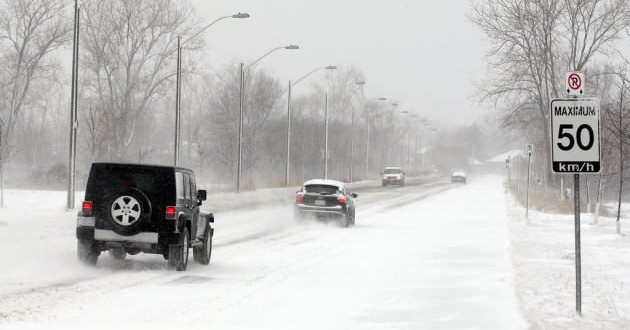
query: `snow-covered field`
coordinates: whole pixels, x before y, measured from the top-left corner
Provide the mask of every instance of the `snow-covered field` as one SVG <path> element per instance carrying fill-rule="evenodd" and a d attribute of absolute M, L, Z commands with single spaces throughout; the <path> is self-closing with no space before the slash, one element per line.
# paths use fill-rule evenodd
<path fill-rule="evenodd" d="M 584 318 L 578 318 L 574 312 L 572 217 L 530 213 L 531 224 L 526 226 L 522 211 L 502 189 L 502 177 L 471 177 L 467 185 L 450 185 L 445 180 L 401 187 L 381 188 L 370 182 L 358 186 L 357 227 L 348 229 L 312 222 L 294 222 L 288 195 L 271 203 L 264 203 L 268 191 L 251 192 L 247 195 L 212 197 L 208 204 L 218 205 L 214 250 L 209 268 L 190 262 L 187 272 L 171 271 L 161 256 L 139 254 L 121 262 L 102 254 L 96 268 L 83 267 L 76 259 L 73 213 L 64 212 L 65 192 L 11 191 L 7 194 L 7 207 L 0 212 L 0 329 L 45 328 L 174 328 L 195 327 L 221 329 L 512 329 L 535 328 L 558 329 L 627 328 L 630 297 L 629 285 L 630 264 L 624 259 L 630 251 L 629 239 L 615 235 L 611 219 L 600 219 L 601 226 L 583 225 Z M 229 210 L 245 200 L 258 200 L 256 208 Z"/>
<path fill-rule="evenodd" d="M 547 214 L 529 211 L 529 224 L 526 223 L 524 208 L 513 206 L 510 211 L 510 237 L 512 244 L 512 257 L 520 304 L 524 314 L 533 329 L 630 329 L 630 237 L 616 234 L 615 219 L 600 217 L 598 226 L 594 225 L 592 214 L 581 214 L 582 298 L 582 317 L 577 316 L 576 311 L 574 221 L 574 215 Z M 630 232 L 630 224 L 622 219 L 622 232 Z"/>

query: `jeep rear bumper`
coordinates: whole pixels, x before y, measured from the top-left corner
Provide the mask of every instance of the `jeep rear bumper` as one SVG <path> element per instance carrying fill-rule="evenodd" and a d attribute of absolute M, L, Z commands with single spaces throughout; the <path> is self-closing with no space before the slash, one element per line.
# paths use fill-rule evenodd
<path fill-rule="evenodd" d="M 99 229 L 94 229 L 94 240 L 101 241 L 111 241 L 126 242 L 141 243 L 158 244 L 159 239 L 159 234 L 156 232 L 140 232 L 134 235 L 126 236 L 121 235 L 111 230 Z"/>

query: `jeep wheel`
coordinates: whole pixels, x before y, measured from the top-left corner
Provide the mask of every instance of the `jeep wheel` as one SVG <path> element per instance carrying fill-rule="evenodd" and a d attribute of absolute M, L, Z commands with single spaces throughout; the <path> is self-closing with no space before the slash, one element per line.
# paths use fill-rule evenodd
<path fill-rule="evenodd" d="M 189 245 L 188 232 L 187 228 L 184 228 L 180 235 L 178 244 L 174 244 L 169 246 L 168 260 L 169 265 L 174 268 L 178 271 L 182 271 L 186 270 L 188 259 Z"/>
<path fill-rule="evenodd" d="M 203 242 L 202 246 L 196 247 L 193 248 L 193 259 L 202 265 L 208 265 L 210 261 L 212 249 L 212 233 L 209 222 L 204 232 Z"/>
<path fill-rule="evenodd" d="M 93 240 L 89 239 L 78 239 L 77 245 L 78 259 L 83 263 L 87 265 L 92 265 L 90 266 L 96 265 L 98 257 L 100 254 L 100 252 L 95 245 Z"/>

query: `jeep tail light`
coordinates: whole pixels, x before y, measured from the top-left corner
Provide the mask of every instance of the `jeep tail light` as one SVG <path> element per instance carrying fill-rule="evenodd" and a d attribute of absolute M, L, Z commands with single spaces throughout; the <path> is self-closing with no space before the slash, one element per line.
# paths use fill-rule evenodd
<path fill-rule="evenodd" d="M 167 206 L 166 209 L 165 215 L 167 219 L 175 219 L 176 214 L 176 210 L 175 206 Z"/>
<path fill-rule="evenodd" d="M 304 198 L 304 195 L 300 194 L 297 194 L 296 197 L 296 201 L 298 202 L 302 202 Z"/>
<path fill-rule="evenodd" d="M 93 212 L 92 203 L 91 201 L 83 201 L 82 206 L 82 211 L 84 216 L 91 216 Z"/>
<path fill-rule="evenodd" d="M 345 204 L 346 202 L 346 198 L 343 196 L 339 196 L 337 200 L 338 200 L 339 204 Z"/>

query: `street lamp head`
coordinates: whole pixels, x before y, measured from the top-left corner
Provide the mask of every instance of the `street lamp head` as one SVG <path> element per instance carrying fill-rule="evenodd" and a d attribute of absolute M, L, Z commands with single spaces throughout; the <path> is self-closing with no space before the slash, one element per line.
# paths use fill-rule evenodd
<path fill-rule="evenodd" d="M 361 80 L 360 81 L 356 81 L 355 84 L 358 85 L 365 85 L 366 83 L 365 81 Z"/>
<path fill-rule="evenodd" d="M 247 13 L 239 13 L 241 12 L 238 13 L 231 16 L 233 18 L 248 18 L 251 16 Z"/>
<path fill-rule="evenodd" d="M 387 98 L 385 97 L 379 97 L 378 100 L 383 101 L 387 100 Z"/>
<path fill-rule="evenodd" d="M 295 50 L 299 49 L 299 46 L 297 45 L 287 45 L 289 46 L 285 46 L 284 48 L 290 50 Z"/>
<path fill-rule="evenodd" d="M 337 66 L 331 65 L 327 66 L 323 68 L 329 70 L 333 70 L 337 69 Z"/>
<path fill-rule="evenodd" d="M 404 110 L 400 112 L 403 114 L 407 114 L 410 112 L 406 110 Z"/>

